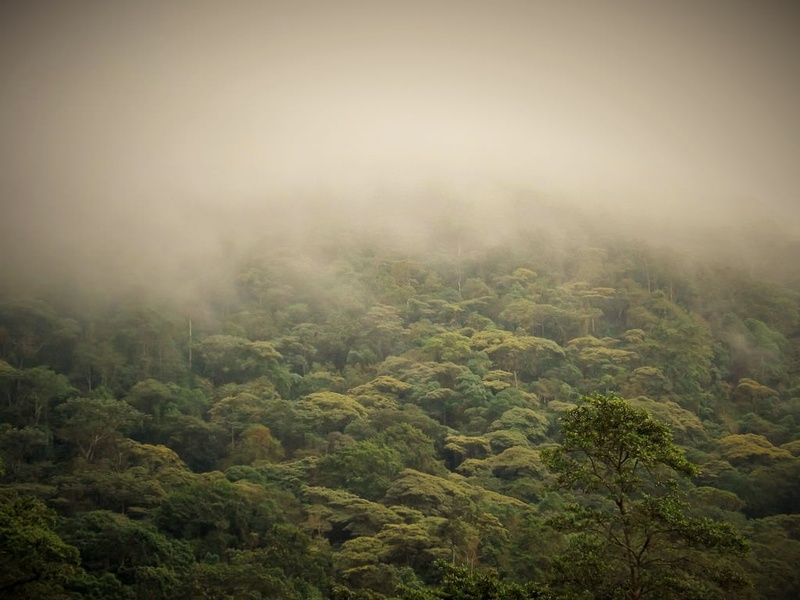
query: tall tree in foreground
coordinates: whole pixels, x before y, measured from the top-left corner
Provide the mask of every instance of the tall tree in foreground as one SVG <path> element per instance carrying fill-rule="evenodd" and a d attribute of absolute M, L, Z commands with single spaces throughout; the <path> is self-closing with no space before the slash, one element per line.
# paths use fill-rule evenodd
<path fill-rule="evenodd" d="M 618 396 L 597 394 L 584 398 L 583 404 L 568 412 L 561 420 L 563 443 L 545 452 L 545 461 L 562 486 L 579 492 L 578 502 L 555 521 L 557 525 L 571 532 L 566 550 L 556 563 L 556 581 L 578 597 L 637 600 L 645 598 L 726 598 L 746 584 L 737 573 L 734 558 L 746 550 L 744 540 L 727 524 L 693 516 L 679 489 L 680 478 L 694 475 L 697 469 L 674 443 L 668 428 Z"/>

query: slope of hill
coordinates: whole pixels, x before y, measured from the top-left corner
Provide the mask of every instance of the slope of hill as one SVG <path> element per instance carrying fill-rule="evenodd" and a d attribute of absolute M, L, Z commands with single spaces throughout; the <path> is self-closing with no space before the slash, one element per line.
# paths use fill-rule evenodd
<path fill-rule="evenodd" d="M 704 572 L 678 592 L 665 581 L 632 597 L 797 598 L 800 590 L 796 566 L 800 561 L 800 307 L 796 290 L 712 264 L 698 264 L 627 241 L 576 243 L 557 249 L 532 236 L 473 251 L 449 241 L 440 251 L 402 252 L 372 242 L 350 243 L 306 255 L 256 254 L 238 264 L 233 285 L 213 287 L 189 304 L 134 297 L 114 302 L 66 296 L 6 300 L 0 309 L 0 441 L 3 469 L 0 520 L 1 592 L 8 598 L 479 598 L 477 589 L 494 589 L 497 597 L 613 597 L 621 574 L 589 560 L 609 555 L 601 535 L 575 559 L 576 533 L 561 526 L 575 499 L 587 499 L 585 492 L 560 486 L 547 454 L 564 441 L 564 419 L 592 393 L 616 394 L 670 428 L 673 441 L 699 469 L 676 484 L 686 503 L 680 513 L 728 524 L 747 540 L 748 551 L 716 559 L 720 539 L 705 538 Z M 669 550 L 655 550 L 652 562 L 672 560 Z"/>

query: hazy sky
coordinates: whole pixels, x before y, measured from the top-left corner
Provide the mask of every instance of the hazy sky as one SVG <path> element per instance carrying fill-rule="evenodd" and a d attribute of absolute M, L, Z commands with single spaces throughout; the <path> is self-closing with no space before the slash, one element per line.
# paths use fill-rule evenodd
<path fill-rule="evenodd" d="M 679 205 L 682 218 L 712 218 L 722 206 L 737 214 L 780 214 L 783 222 L 800 217 L 800 10 L 797 3 L 764 1 L 580 2 L 403 2 L 69 1 L 0 1 L 0 197 L 3 205 L 0 250 L 9 260 L 23 248 L 66 261 L 65 248 L 97 239 L 92 253 L 138 234 L 159 242 L 188 211 L 230 209 L 279 201 L 291 208 L 293 198 L 311 194 L 340 204 L 350 197 L 368 205 L 426 188 L 457 196 L 499 189 L 529 189 L 587 204 L 667 212 Z"/>

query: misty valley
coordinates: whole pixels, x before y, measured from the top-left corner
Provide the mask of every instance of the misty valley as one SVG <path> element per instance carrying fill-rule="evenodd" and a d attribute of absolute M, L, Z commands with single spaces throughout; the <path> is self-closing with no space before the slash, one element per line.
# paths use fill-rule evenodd
<path fill-rule="evenodd" d="M 540 233 L 479 244 L 465 232 L 444 227 L 421 252 L 374 240 L 322 243 L 307 249 L 253 251 L 239 258 L 224 281 L 206 282 L 205 294 L 188 300 L 143 290 L 93 297 L 84 290 L 52 289 L 4 298 L 0 311 L 0 563 L 0 593 L 4 598 L 189 599 L 360 599 L 797 598 L 800 590 L 800 376 L 798 291 L 791 285 L 761 280 L 733 265 L 697 259 L 622 237 L 586 238 L 560 246 Z"/>
<path fill-rule="evenodd" d="M 1 0 L 0 22 L 0 600 L 800 600 L 800 3 L 782 0 L 370 0 Z"/>

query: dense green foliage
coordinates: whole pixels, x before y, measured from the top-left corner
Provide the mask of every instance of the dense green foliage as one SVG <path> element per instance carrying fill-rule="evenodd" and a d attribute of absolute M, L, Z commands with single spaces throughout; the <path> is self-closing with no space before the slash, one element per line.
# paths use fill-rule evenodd
<path fill-rule="evenodd" d="M 11 598 L 405 599 L 642 598 L 800 598 L 800 306 L 796 291 L 720 267 L 693 266 L 635 244 L 581 245 L 555 251 L 544 240 L 527 240 L 472 252 L 444 236 L 441 249 L 420 258 L 375 245 L 344 244 L 302 257 L 278 254 L 245 261 L 231 286 L 214 286 L 191 306 L 169 302 L 7 298 L 0 307 L 0 559 L 0 595 Z"/>
<path fill-rule="evenodd" d="M 545 460 L 562 485 L 579 489 L 584 494 L 582 503 L 570 507 L 552 521 L 575 533 L 558 567 L 559 577 L 566 586 L 581 590 L 592 589 L 595 595 L 612 598 L 620 596 L 634 600 L 657 594 L 661 598 L 692 598 L 725 597 L 729 591 L 741 589 L 746 583 L 736 572 L 735 562 L 717 560 L 716 554 L 738 555 L 747 549 L 746 542 L 726 523 L 691 516 L 675 478 L 676 473 L 686 476 L 697 475 L 697 469 L 672 442 L 669 428 L 653 419 L 644 409 L 636 408 L 617 396 L 596 394 L 585 398 L 585 403 L 567 413 L 562 420 L 564 444 L 544 450 Z"/>

